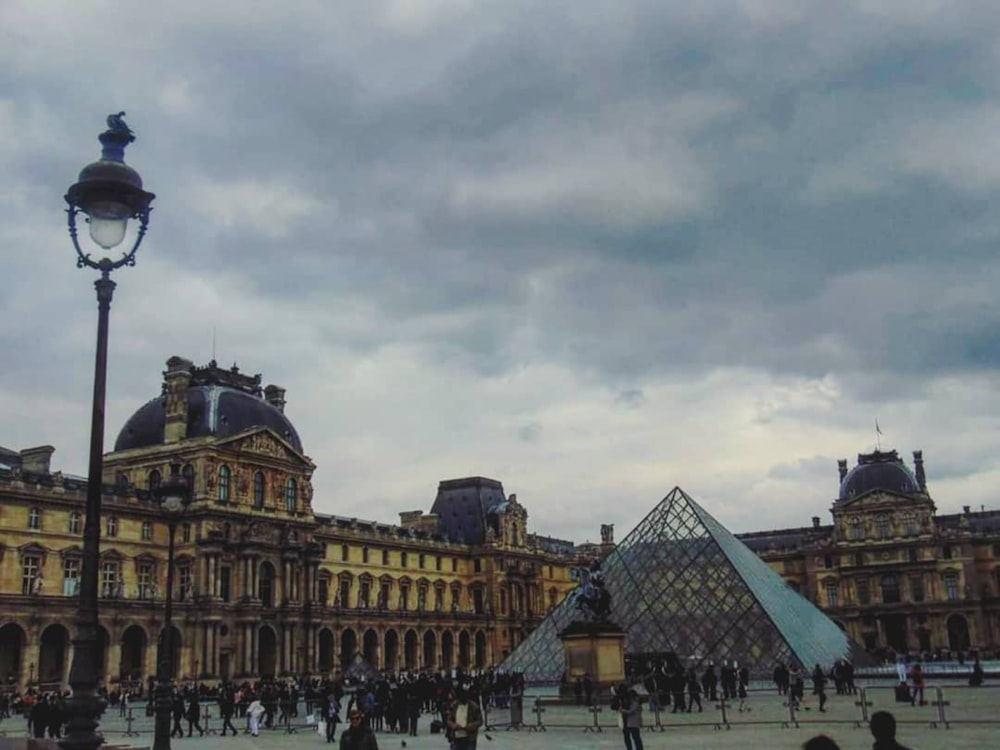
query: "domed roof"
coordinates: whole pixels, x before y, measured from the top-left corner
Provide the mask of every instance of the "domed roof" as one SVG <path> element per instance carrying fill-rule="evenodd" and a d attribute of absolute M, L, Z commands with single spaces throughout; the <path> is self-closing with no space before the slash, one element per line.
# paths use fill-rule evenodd
<path fill-rule="evenodd" d="M 191 376 L 187 390 L 187 426 L 184 438 L 213 436 L 224 438 L 254 427 L 268 427 L 284 439 L 298 452 L 303 453 L 301 441 L 296 430 L 278 405 L 263 397 L 259 387 L 260 375 L 253 378 L 239 374 L 237 370 L 220 370 L 213 362 L 205 368 L 191 368 Z M 120 451 L 164 444 L 167 395 L 165 393 L 141 406 L 125 423 L 116 440 L 114 450 Z M 279 404 L 283 405 L 280 395 Z"/>
<path fill-rule="evenodd" d="M 888 452 L 875 451 L 871 454 L 859 454 L 857 466 L 850 470 L 841 482 L 839 496 L 840 501 L 848 500 L 874 490 L 882 490 L 902 494 L 918 494 L 922 491 L 915 476 L 898 456 L 897 452 L 895 450 Z"/>

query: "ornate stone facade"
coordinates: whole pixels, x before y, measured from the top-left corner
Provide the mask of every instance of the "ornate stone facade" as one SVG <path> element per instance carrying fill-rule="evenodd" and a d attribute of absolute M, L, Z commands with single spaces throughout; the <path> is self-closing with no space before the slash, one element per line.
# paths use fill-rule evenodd
<path fill-rule="evenodd" d="M 183 679 L 238 679 L 287 674 L 330 675 L 361 660 L 378 669 L 483 667 L 500 662 L 576 584 L 571 569 L 591 562 L 570 543 L 527 533 L 527 511 L 512 497 L 490 505 L 471 495 L 457 501 L 475 504 L 490 532 L 474 540 L 450 535 L 433 514 L 404 512 L 398 525 L 314 512 L 311 479 L 315 466 L 301 450 L 296 432 L 283 416 L 285 390 L 213 365 L 199 369 L 177 356 L 168 361 L 162 396 L 141 408 L 121 431 L 114 451 L 106 455 L 101 537 L 100 621 L 104 644 L 102 674 L 109 686 L 123 680 L 146 682 L 155 672 L 155 650 L 162 627 L 168 531 L 151 494 L 177 463 L 195 498 L 176 534 L 174 611 L 177 675 Z M 69 671 L 87 480 L 50 471 L 51 446 L 19 452 L 0 449 L 0 682 L 63 684 Z M 499 481 L 474 478 L 442 482 L 454 491 L 487 483 L 503 496 Z"/>
<path fill-rule="evenodd" d="M 739 535 L 740 539 L 772 565 L 791 586 L 812 600 L 864 647 L 890 657 L 895 654 L 955 655 L 973 650 L 991 654 L 1000 653 L 1000 512 L 965 508 L 961 514 L 937 515 L 935 505 L 927 489 L 922 451 L 914 451 L 914 472 L 908 468 L 894 451 L 859 454 L 857 465 L 849 472 L 846 459 L 839 462 L 840 491 L 831 509 L 833 524 L 824 525 L 814 516 L 812 526 Z"/>

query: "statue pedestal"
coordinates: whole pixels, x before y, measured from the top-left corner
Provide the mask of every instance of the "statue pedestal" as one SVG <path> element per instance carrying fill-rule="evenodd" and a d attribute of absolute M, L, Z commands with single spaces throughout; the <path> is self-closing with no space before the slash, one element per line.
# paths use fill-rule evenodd
<path fill-rule="evenodd" d="M 625 663 L 624 658 L 626 634 L 620 627 L 609 621 L 574 621 L 558 635 L 563 644 L 565 657 L 565 680 L 560 689 L 561 697 L 573 698 L 577 678 L 589 674 L 593 683 L 592 701 L 596 702 L 609 695 L 611 687 L 621 684 L 625 679 Z"/>

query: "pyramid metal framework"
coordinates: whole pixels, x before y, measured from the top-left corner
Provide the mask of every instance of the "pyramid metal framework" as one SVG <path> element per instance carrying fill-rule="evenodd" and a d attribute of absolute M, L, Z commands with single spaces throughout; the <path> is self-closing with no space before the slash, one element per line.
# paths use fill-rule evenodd
<path fill-rule="evenodd" d="M 674 652 L 686 666 L 695 667 L 735 659 L 756 677 L 769 677 L 776 663 L 800 663 L 808 671 L 817 663 L 829 668 L 837 658 L 857 661 L 861 650 L 822 611 L 789 587 L 780 576 L 677 486 L 629 534 L 600 565 L 605 583 L 612 596 L 611 620 L 626 631 L 626 656 L 641 657 Z M 564 650 L 558 634 L 579 616 L 572 591 L 501 665 L 505 670 L 522 672 L 528 682 L 559 682 L 564 670 Z"/>

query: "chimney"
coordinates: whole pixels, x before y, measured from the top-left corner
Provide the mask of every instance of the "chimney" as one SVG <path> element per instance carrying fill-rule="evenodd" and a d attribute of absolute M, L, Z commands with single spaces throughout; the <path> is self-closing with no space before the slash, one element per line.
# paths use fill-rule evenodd
<path fill-rule="evenodd" d="M 846 477 L 848 472 L 847 463 L 847 459 L 839 459 L 838 462 L 838 467 L 840 482 L 843 482 Z"/>
<path fill-rule="evenodd" d="M 820 517 L 816 516 L 813 516 L 812 519 L 813 528 L 819 529 L 820 525 Z"/>
<path fill-rule="evenodd" d="M 271 384 L 265 387 L 264 392 L 265 400 L 271 405 L 275 407 L 278 411 L 283 413 L 286 402 L 285 397 L 286 390 L 276 385 Z"/>
<path fill-rule="evenodd" d="M 50 474 L 50 460 L 55 448 L 51 446 L 45 445 L 26 449 L 19 451 L 21 459 L 21 471 L 28 472 L 43 474 Z"/>
<path fill-rule="evenodd" d="M 186 438 L 188 414 L 188 391 L 192 376 L 193 362 L 178 356 L 174 356 L 167 360 L 167 370 L 163 372 L 164 377 L 163 390 L 165 397 L 165 413 L 164 444 L 179 442 Z"/>
<path fill-rule="evenodd" d="M 926 479 L 922 455 L 922 450 L 914 450 L 913 454 L 915 473 L 919 489 L 925 493 L 927 489 L 926 484 Z"/>

